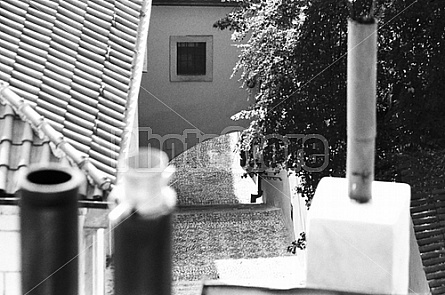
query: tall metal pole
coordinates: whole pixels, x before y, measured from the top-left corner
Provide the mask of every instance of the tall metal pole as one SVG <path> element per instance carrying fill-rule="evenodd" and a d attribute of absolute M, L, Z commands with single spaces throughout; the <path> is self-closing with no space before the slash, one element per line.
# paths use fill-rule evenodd
<path fill-rule="evenodd" d="M 20 193 L 20 212 L 22 265 L 22 294 L 39 295 L 78 295 L 78 202 L 78 190 L 83 178 L 82 174 L 77 170 L 65 168 L 57 165 L 31 167 L 22 183 Z"/>
<path fill-rule="evenodd" d="M 374 178 L 374 161 L 376 129 L 376 78 L 377 56 L 377 21 L 371 19 L 364 21 L 352 19 L 348 21 L 348 49 L 347 72 L 347 165 L 346 170 L 348 182 L 348 190 L 350 198 L 361 203 L 368 202 L 372 197 L 372 185 Z"/>

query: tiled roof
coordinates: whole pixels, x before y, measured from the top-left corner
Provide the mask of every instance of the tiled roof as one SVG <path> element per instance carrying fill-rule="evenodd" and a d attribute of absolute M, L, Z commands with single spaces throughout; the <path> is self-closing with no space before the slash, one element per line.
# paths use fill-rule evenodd
<path fill-rule="evenodd" d="M 153 5 L 174 6 L 236 6 L 240 5 L 235 1 L 231 0 L 176 0 L 153 0 Z"/>
<path fill-rule="evenodd" d="M 1 0 L 0 5 L 0 79 L 10 85 L 10 89 L 23 98 L 59 132 L 63 135 L 66 140 L 86 157 L 107 177 L 113 182 L 116 180 L 117 167 L 120 156 L 128 146 L 136 106 L 142 70 L 143 54 L 145 50 L 148 27 L 150 0 Z M 16 180 L 22 169 L 33 162 L 58 161 L 48 150 L 49 142 L 41 139 L 32 133 L 28 123 L 21 121 L 17 116 L 12 114 L 9 106 L 0 106 L 0 124 L 8 128 L 0 128 L 0 189 L 7 194 L 13 194 L 17 189 Z"/>
<path fill-rule="evenodd" d="M 427 280 L 433 294 L 445 294 L 445 189 L 432 190 L 431 194 L 425 193 L 417 193 L 412 195 L 412 206 L 411 210 L 415 233 L 417 240 Z"/>
<path fill-rule="evenodd" d="M 432 152 L 430 153 L 422 153 L 409 157 L 401 157 L 399 168 L 401 175 L 402 181 L 410 184 L 412 189 L 411 202 L 411 214 L 418 245 L 427 280 L 432 294 L 445 294 L 445 183 L 444 179 L 445 173 L 445 152 Z"/>
<path fill-rule="evenodd" d="M 29 165 L 57 162 L 65 166 L 71 165 L 66 157 L 60 158 L 56 157 L 51 150 L 49 138 L 40 139 L 33 131 L 30 125 L 15 114 L 11 107 L 7 105 L 0 105 L 0 130 L 2 130 L 0 137 L 0 196 L 6 196 L 12 192 L 16 191 L 20 181 L 27 172 Z M 85 177 L 85 184 L 80 189 L 80 194 L 85 197 L 93 198 L 93 199 L 102 197 L 102 191 L 95 186 L 87 186 Z"/>

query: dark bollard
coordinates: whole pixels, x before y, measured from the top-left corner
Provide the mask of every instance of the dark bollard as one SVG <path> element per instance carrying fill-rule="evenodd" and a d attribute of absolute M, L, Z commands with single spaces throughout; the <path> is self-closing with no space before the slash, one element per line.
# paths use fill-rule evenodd
<path fill-rule="evenodd" d="M 172 215 L 168 214 L 154 219 L 148 219 L 135 213 L 115 228 L 115 251 L 114 255 L 115 271 L 115 295 L 129 295 L 171 295 L 172 267 L 171 239 L 172 231 Z"/>
<path fill-rule="evenodd" d="M 20 193 L 20 205 L 21 209 L 20 218 L 21 227 L 22 275 L 22 293 L 33 295 L 78 295 L 78 189 L 82 181 L 82 174 L 76 170 L 53 165 L 31 168 L 22 183 Z"/>
<path fill-rule="evenodd" d="M 123 187 L 120 193 L 121 203 L 109 214 L 114 228 L 114 289 L 115 295 L 171 295 L 172 271 L 172 221 L 176 198 L 176 192 L 166 185 L 173 172 L 168 166 L 168 158 L 164 152 L 152 149 L 142 149 L 137 156 L 129 158 L 128 171 L 123 173 Z"/>

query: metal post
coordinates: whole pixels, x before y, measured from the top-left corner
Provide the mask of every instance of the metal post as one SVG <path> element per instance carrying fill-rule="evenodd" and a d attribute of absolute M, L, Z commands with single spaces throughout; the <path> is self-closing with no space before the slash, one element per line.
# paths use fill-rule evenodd
<path fill-rule="evenodd" d="M 114 255 L 115 271 L 115 295 L 125 295 L 129 294 L 136 295 L 171 295 L 172 269 L 172 214 L 168 214 L 154 219 L 147 219 L 137 213 L 135 213 L 126 219 L 114 229 L 115 233 L 115 251 Z"/>
<path fill-rule="evenodd" d="M 172 269 L 172 221 L 176 198 L 176 192 L 166 185 L 172 173 L 168 168 L 168 157 L 164 152 L 153 149 L 142 149 L 140 153 L 134 157 L 130 157 L 128 171 L 123 173 L 123 188 L 120 192 L 121 203 L 110 213 L 110 219 L 114 228 L 114 261 L 115 295 L 171 295 Z"/>
<path fill-rule="evenodd" d="M 21 210 L 20 217 L 21 232 L 22 270 L 22 294 L 41 295 L 78 295 L 78 202 L 78 189 L 82 181 L 82 174 L 74 168 L 64 168 L 57 165 L 47 165 L 31 168 L 22 183 L 20 193 L 20 206 Z"/>
<path fill-rule="evenodd" d="M 349 20 L 348 25 L 348 49 L 347 72 L 347 165 L 346 170 L 348 182 L 348 189 L 349 197 L 361 203 L 368 202 L 372 197 L 372 185 L 374 178 L 374 161 L 376 129 L 376 77 L 377 55 L 377 21 L 373 20 L 365 22 L 361 22 L 356 20 Z"/>

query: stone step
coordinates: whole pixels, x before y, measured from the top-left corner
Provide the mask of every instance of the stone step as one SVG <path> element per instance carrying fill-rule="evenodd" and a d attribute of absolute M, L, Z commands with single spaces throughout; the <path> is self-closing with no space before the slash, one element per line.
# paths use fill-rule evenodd
<path fill-rule="evenodd" d="M 177 193 L 179 205 L 209 205 L 246 203 L 250 202 L 250 194 L 257 194 L 257 186 L 251 178 L 242 178 L 244 171 L 239 172 L 229 169 L 225 170 L 221 169 L 218 170 L 209 168 L 183 168 L 177 170 L 171 185 Z"/>
<path fill-rule="evenodd" d="M 279 287 L 277 286 L 292 288 L 302 285 L 304 278 L 304 270 L 301 264 L 300 257 L 295 255 L 291 256 L 246 259 L 225 259 L 217 260 L 215 263 L 219 272 L 219 279 L 225 283 L 240 285 L 245 285 L 267 287 Z"/>
<path fill-rule="evenodd" d="M 172 295 L 201 295 L 202 286 L 202 282 L 200 281 L 174 281 L 172 285 Z"/>
<path fill-rule="evenodd" d="M 206 207 L 198 206 L 178 209 L 174 217 L 173 248 L 173 295 L 198 295 L 203 280 L 218 280 L 233 281 L 237 276 L 242 284 L 258 284 L 262 282 L 283 281 L 295 277 L 296 284 L 299 280 L 297 257 L 287 252 L 287 246 L 292 244 L 283 222 L 281 210 L 264 204 L 241 204 L 234 206 L 210 206 Z M 112 265 L 107 269 L 107 294 L 113 294 Z"/>
<path fill-rule="evenodd" d="M 176 172 L 171 181 L 171 185 L 177 192 L 179 205 L 209 205 L 228 204 L 249 203 L 251 194 L 257 194 L 258 187 L 250 177 L 241 177 L 246 173 L 240 165 L 239 155 L 234 152 L 238 137 L 238 133 L 231 133 L 205 141 L 197 145 L 186 151 L 171 161 L 171 165 L 176 166 Z M 260 198 L 257 202 L 261 202 Z"/>
<path fill-rule="evenodd" d="M 211 280 L 212 283 L 220 282 L 226 284 L 234 285 L 251 286 L 270 288 L 295 288 L 305 286 L 305 279 L 304 270 L 298 256 L 290 256 L 265 258 L 243 259 L 223 259 L 215 261 L 219 274 L 219 280 Z M 197 295 L 201 293 L 204 280 L 200 281 L 174 281 L 172 285 L 173 295 Z"/>
<path fill-rule="evenodd" d="M 199 281 L 203 279 L 215 280 L 220 278 L 222 270 L 217 268 L 217 261 L 240 259 L 272 258 L 290 256 L 286 247 L 292 243 L 285 228 L 280 209 L 263 205 L 256 207 L 251 205 L 232 208 L 227 207 L 223 210 L 181 210 L 175 215 L 174 238 L 173 280 L 178 281 Z"/>

